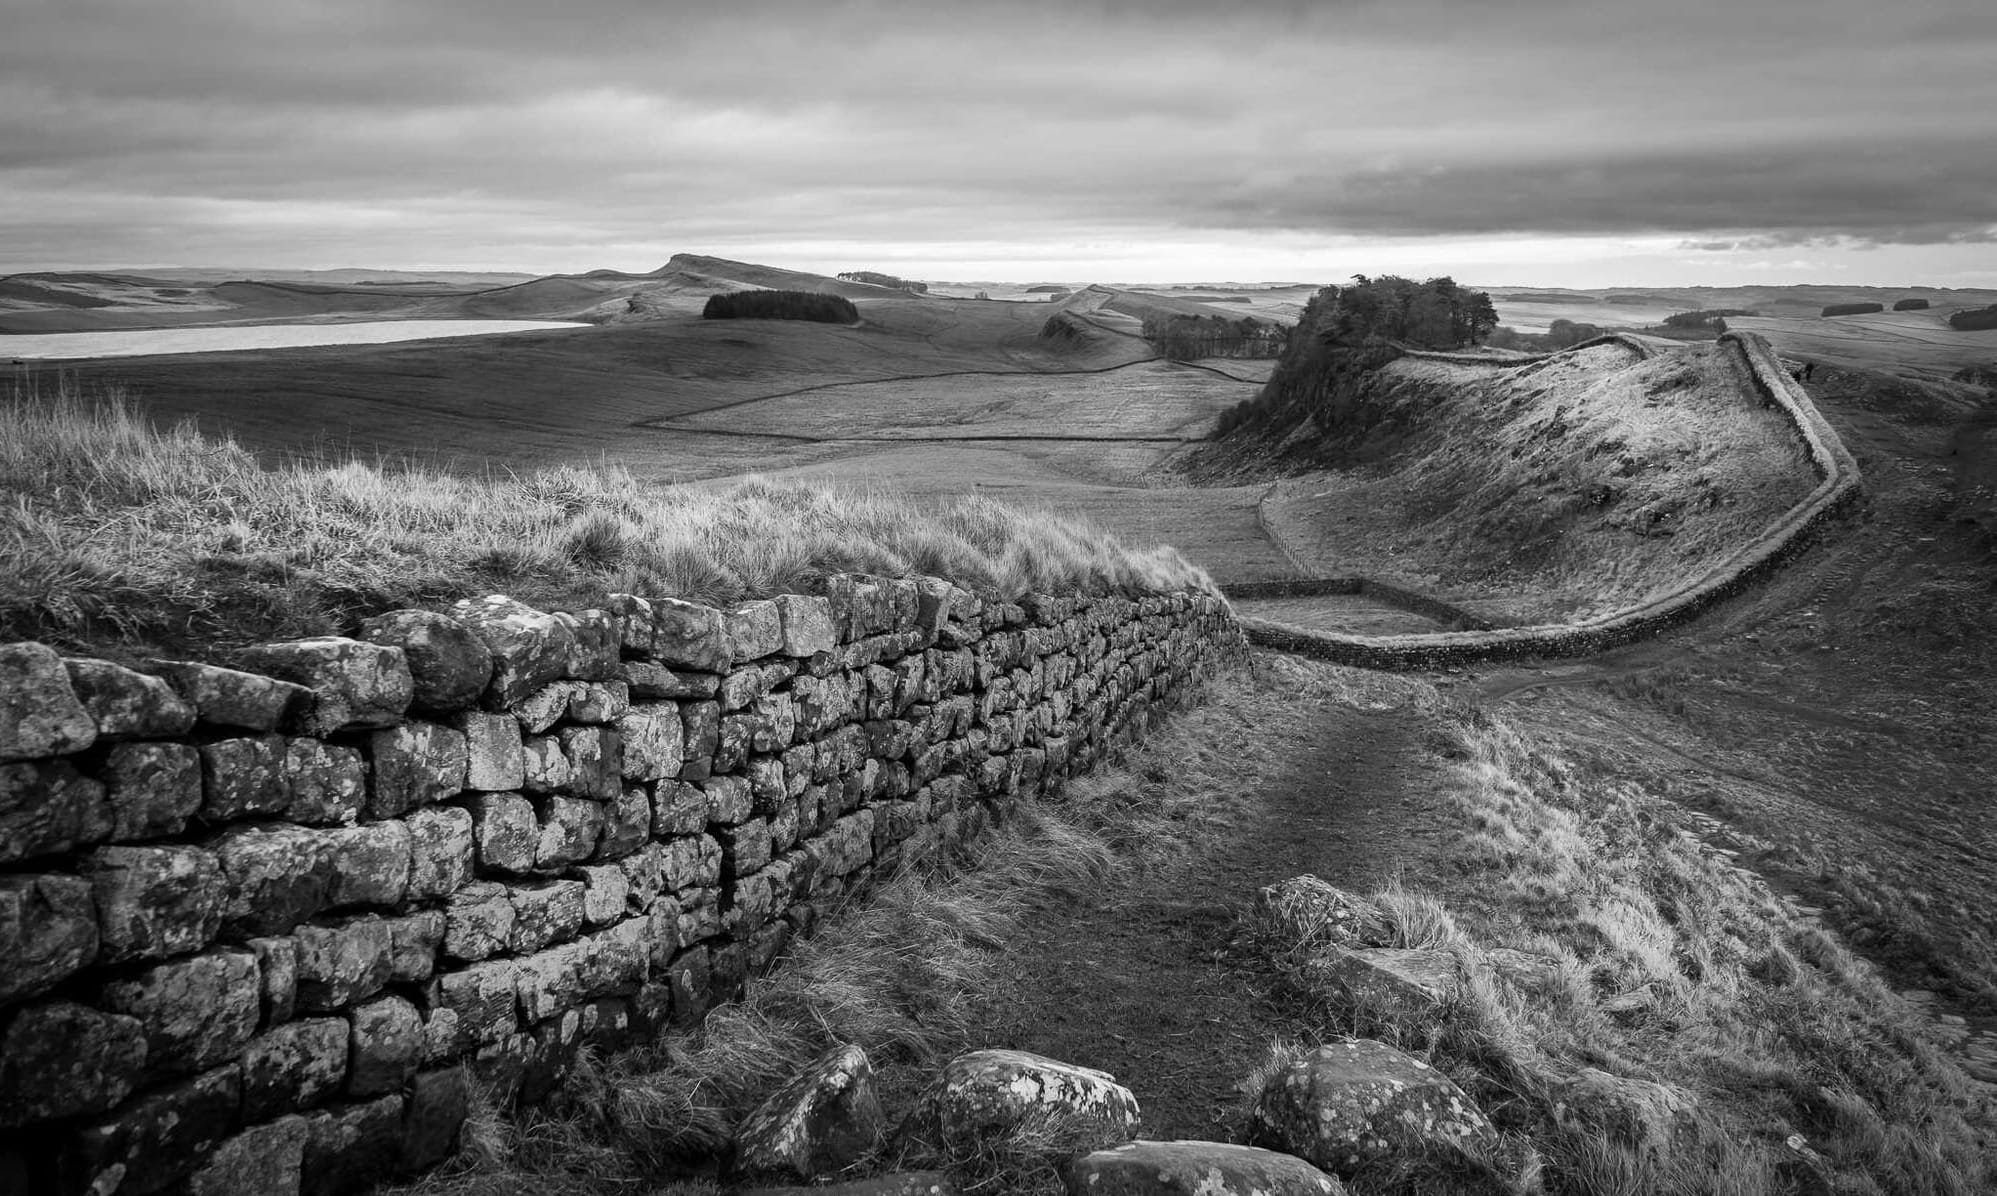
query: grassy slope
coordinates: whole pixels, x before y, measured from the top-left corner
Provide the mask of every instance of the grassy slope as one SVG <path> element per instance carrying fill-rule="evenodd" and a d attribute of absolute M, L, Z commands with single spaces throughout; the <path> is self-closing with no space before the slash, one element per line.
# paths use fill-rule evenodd
<path fill-rule="evenodd" d="M 1286 482 L 1270 505 L 1270 518 L 1296 549 L 1356 572 L 1431 588 L 1516 619 L 1536 620 L 1616 609 L 1681 579 L 1739 545 L 1808 493 L 1816 481 L 1791 427 L 1775 412 L 1757 405 L 1733 360 L 1710 346 L 1688 346 L 1640 363 L 1615 346 L 1601 346 L 1502 371 L 1407 358 L 1380 370 L 1372 384 L 1381 401 L 1392 404 L 1402 441 L 1373 466 Z"/>

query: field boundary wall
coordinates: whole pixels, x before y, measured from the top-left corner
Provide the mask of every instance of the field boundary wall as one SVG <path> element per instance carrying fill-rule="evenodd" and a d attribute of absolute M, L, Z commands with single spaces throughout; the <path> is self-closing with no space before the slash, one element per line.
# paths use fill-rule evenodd
<path fill-rule="evenodd" d="M 1251 643 L 1344 664 L 1393 669 L 1425 668 L 1507 658 L 1585 655 L 1641 639 L 1683 622 L 1740 591 L 1805 547 L 1819 529 L 1861 494 L 1861 476 L 1854 458 L 1805 392 L 1792 380 L 1765 339 L 1752 333 L 1727 332 L 1717 341 L 1741 366 L 1757 401 L 1782 411 L 1795 430 L 1820 481 L 1813 491 L 1758 535 L 1703 574 L 1642 604 L 1574 623 L 1371 637 L 1316 630 L 1256 619 L 1242 620 Z M 1418 352 L 1409 356 L 1511 367 L 1539 360 Z M 1581 345 L 1617 342 L 1650 357 L 1654 351 L 1639 338 L 1615 334 Z"/>
<path fill-rule="evenodd" d="M 945 581 L 835 576 L 822 596 L 786 595 L 725 610 L 664 598 L 613 596 L 606 609 L 550 614 L 499 596 L 372 618 L 356 634 L 254 646 L 220 665 L 156 660 L 137 670 L 24 642 L 0 646 L 0 1191 L 45 1194 L 334 1195 L 434 1165 L 453 1150 L 476 1084 L 507 1100 L 536 1101 L 561 1082 L 580 1048 L 617 1046 L 697 1023 L 839 906 L 898 868 L 947 854 L 1132 740 L 1245 645 L 1226 602 L 1211 592 L 984 600 Z"/>

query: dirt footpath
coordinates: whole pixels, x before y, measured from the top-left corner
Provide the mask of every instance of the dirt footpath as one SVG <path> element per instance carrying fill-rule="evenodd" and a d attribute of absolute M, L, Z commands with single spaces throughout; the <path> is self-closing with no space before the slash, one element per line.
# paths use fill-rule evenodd
<path fill-rule="evenodd" d="M 1231 826 L 1180 860 L 1134 879 L 1053 903 L 1030 917 L 1024 935 L 1008 946 L 1016 982 L 1005 995 L 991 1045 L 1014 1047 L 1110 1071 L 1139 1096 L 1147 1138 L 1225 1138 L 1241 1081 L 1285 1026 L 1266 992 L 1270 979 L 1220 962 L 1236 913 L 1246 908 L 1259 887 L 1301 873 L 1314 873 L 1340 886 L 1368 891 L 1405 872 L 1413 882 L 1435 838 L 1438 756 L 1424 747 L 1433 716 L 1408 708 L 1368 711 L 1329 699 L 1300 704 L 1257 732 L 1274 738 L 1280 766 L 1244 779 L 1239 792 L 1221 796 Z"/>

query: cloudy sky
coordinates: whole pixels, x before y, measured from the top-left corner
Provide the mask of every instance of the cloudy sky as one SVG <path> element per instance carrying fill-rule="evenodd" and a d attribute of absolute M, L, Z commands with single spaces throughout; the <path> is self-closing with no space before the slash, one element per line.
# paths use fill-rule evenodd
<path fill-rule="evenodd" d="M 823 270 L 877 268 L 929 279 L 1321 280 L 1357 272 L 1452 273 L 1482 285 L 1799 282 L 1997 286 L 1997 6 L 1985 0 L 1025 0 L 887 2 L 705 0 L 0 0 L 0 271 L 150 265 L 647 270 L 682 250 Z"/>

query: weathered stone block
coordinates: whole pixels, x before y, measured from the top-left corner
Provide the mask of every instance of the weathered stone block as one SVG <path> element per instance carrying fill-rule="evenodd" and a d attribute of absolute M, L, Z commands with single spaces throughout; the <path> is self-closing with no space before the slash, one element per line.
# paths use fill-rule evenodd
<path fill-rule="evenodd" d="M 474 820 L 469 811 L 453 806 L 439 806 L 412 811 L 405 820 L 410 836 L 411 861 L 407 895 L 410 901 L 448 897 L 471 878 L 475 849 Z"/>
<path fill-rule="evenodd" d="M 499 792 L 521 789 L 525 781 L 522 733 L 518 720 L 510 715 L 467 712 L 454 717 L 452 725 L 466 736 L 468 760 L 465 788 L 478 791 Z"/>
<path fill-rule="evenodd" d="M 555 794 L 543 798 L 538 801 L 540 826 L 535 849 L 534 866 L 541 871 L 556 869 L 589 859 L 595 851 L 604 829 L 604 807 L 599 801 Z"/>
<path fill-rule="evenodd" d="M 570 630 L 574 644 L 568 670 L 571 676 L 587 681 L 600 681 L 614 678 L 619 668 L 622 631 L 619 621 L 610 611 L 591 609 L 578 612 L 558 612 L 554 616 Z"/>
<path fill-rule="evenodd" d="M 651 955 L 650 930 L 647 918 L 633 917 L 581 939 L 587 949 L 582 970 L 583 995 L 587 999 L 596 999 L 616 993 L 634 993 L 647 979 Z"/>
<path fill-rule="evenodd" d="M 681 704 L 681 718 L 685 730 L 686 746 L 681 778 L 692 781 L 704 780 L 715 767 L 715 757 L 719 746 L 720 704 L 714 701 L 701 701 Z"/>
<path fill-rule="evenodd" d="M 721 612 L 713 608 L 668 598 L 652 599 L 654 633 L 650 649 L 654 658 L 668 665 L 712 673 L 726 672 L 732 659 L 724 630 Z"/>
<path fill-rule="evenodd" d="M 373 763 L 373 780 L 368 807 L 371 818 L 395 818 L 410 810 L 454 797 L 465 788 L 469 754 L 464 734 L 439 724 L 417 721 L 375 732 L 370 738 L 370 752 Z"/>
<path fill-rule="evenodd" d="M 557 738 L 533 736 L 527 738 L 523 745 L 524 778 L 523 788 L 528 792 L 543 794 L 569 791 L 574 781 L 572 767 Z"/>
<path fill-rule="evenodd" d="M 321 1017 L 283 1023 L 252 1039 L 243 1052 L 243 1114 L 246 1121 L 256 1122 L 311 1107 L 339 1093 L 345 1082 L 349 1061 L 349 1021 L 343 1017 Z"/>
<path fill-rule="evenodd" d="M 616 728 L 597 726 L 571 726 L 560 729 L 559 736 L 562 752 L 567 757 L 571 771 L 570 789 L 578 795 L 599 800 L 612 800 L 620 794 L 623 772 L 621 736 Z"/>
<path fill-rule="evenodd" d="M 1343 1196 L 1346 1189 L 1338 1180 L 1301 1159 L 1282 1153 L 1243 1145 L 1204 1141 L 1139 1141 L 1073 1158 L 1063 1170 L 1068 1192 L 1104 1196 Z"/>
<path fill-rule="evenodd" d="M 496 709 L 504 709 L 566 673 L 576 646 L 573 633 L 559 619 L 497 594 L 480 600 L 460 600 L 449 612 L 485 644 L 494 661 L 494 674 L 487 690 L 486 701 Z"/>
<path fill-rule="evenodd" d="M 393 1173 L 398 1165 L 400 1136 L 404 1102 L 400 1095 L 390 1095 L 362 1104 L 347 1106 L 313 1115 L 309 1120 L 300 1196 L 346 1196 L 370 1186 Z"/>
<path fill-rule="evenodd" d="M 753 661 L 776 653 L 783 648 L 782 616 L 779 606 L 772 601 L 764 600 L 742 605 L 726 612 L 723 617 L 729 655 L 733 662 Z"/>
<path fill-rule="evenodd" d="M 617 621 L 622 649 L 637 654 L 649 653 L 654 635 L 654 618 L 652 603 L 643 597 L 619 592 L 606 595 L 606 607 Z"/>
<path fill-rule="evenodd" d="M 414 1006 L 398 996 L 385 996 L 356 1007 L 348 1013 L 351 1027 L 347 1088 L 349 1096 L 362 1097 L 397 1091 L 413 1078 L 420 1064 L 423 1044 L 423 1021 Z"/>
<path fill-rule="evenodd" d="M 672 992 L 672 1017 L 675 1024 L 682 1027 L 697 1024 L 713 1002 L 712 964 L 710 951 L 704 944 L 688 947 L 672 959 L 662 973 Z"/>
<path fill-rule="evenodd" d="M 443 949 L 447 957 L 461 961 L 481 960 L 507 950 L 512 938 L 515 920 L 514 909 L 506 887 L 496 883 L 475 881 L 464 886 L 452 897 L 445 911 L 446 925 Z"/>
<path fill-rule="evenodd" d="M 712 777 L 700 785 L 708 800 L 708 822 L 715 825 L 729 825 L 747 820 L 754 812 L 754 793 L 749 781 L 739 777 Z"/>
<path fill-rule="evenodd" d="M 516 953 L 536 952 L 551 944 L 573 938 L 579 931 L 584 920 L 584 885 L 575 880 L 555 880 L 538 884 L 515 886 L 507 891 L 516 914 L 509 949 Z"/>
<path fill-rule="evenodd" d="M 0 962 L 0 1007 L 50 989 L 96 959 L 99 951 L 99 927 L 90 882 L 74 876 L 50 874 L 0 875 Z"/>
<path fill-rule="evenodd" d="M 550 682 L 512 704 L 511 711 L 525 732 L 537 735 L 545 732 L 566 717 L 571 701 L 582 693 L 584 684 L 567 678 Z"/>
<path fill-rule="evenodd" d="M 221 1143 L 188 1179 L 187 1196 L 296 1196 L 302 1181 L 303 1150 L 307 1136 L 307 1123 L 303 1117 L 288 1116 L 267 1124 L 252 1126 Z"/>
<path fill-rule="evenodd" d="M 284 736 L 272 735 L 226 739 L 203 745 L 200 749 L 203 766 L 203 799 L 200 815 L 213 823 L 253 816 L 283 815 L 290 809 L 291 789 L 283 770 L 286 746 Z"/>
<path fill-rule="evenodd" d="M 500 1043 L 516 1032 L 518 1026 L 516 985 L 519 969 L 514 961 L 501 959 L 476 963 L 461 971 L 446 973 L 439 978 L 439 1005 L 455 1014 L 458 1034 L 457 1051 L 462 1054 L 480 1046 Z"/>
<path fill-rule="evenodd" d="M 182 698 L 194 707 L 199 721 L 210 726 L 269 732 L 288 722 L 294 710 L 304 709 L 312 699 L 310 691 L 302 686 L 248 672 L 199 663 L 154 660 L 146 663 L 160 674 Z"/>
<path fill-rule="evenodd" d="M 22 1007 L 0 1025 L 0 1129 L 109 1109 L 124 1100 L 144 1071 L 146 1052 L 145 1030 L 137 1018 L 96 1010 L 67 1000 Z"/>
<path fill-rule="evenodd" d="M 783 655 L 803 659 L 831 650 L 838 645 L 838 631 L 834 623 L 830 603 L 822 597 L 789 594 L 776 596 L 771 601 L 778 611 L 780 619 L 780 640 L 778 649 Z"/>
<path fill-rule="evenodd" d="M 751 748 L 757 752 L 781 752 L 790 747 L 795 740 L 797 724 L 795 704 L 787 693 L 771 693 L 758 698 L 752 704 L 752 712 L 758 721 L 752 739 Z"/>
<path fill-rule="evenodd" d="M 633 855 L 618 862 L 617 866 L 624 874 L 630 887 L 630 902 L 633 909 L 642 911 L 666 888 L 665 873 L 667 853 L 661 844 L 654 842 L 646 845 Z"/>
<path fill-rule="evenodd" d="M 909 1123 L 913 1134 L 948 1149 L 967 1148 L 1033 1122 L 1062 1134 L 1063 1139 L 1090 1150 L 1119 1145 L 1135 1139 L 1139 1113 L 1135 1096 L 1108 1073 L 1012 1049 L 971 1051 L 950 1061 L 919 1101 Z"/>
<path fill-rule="evenodd" d="M 1380 1042 L 1362 1040 L 1323 1046 L 1271 1074 L 1253 1104 L 1249 1127 L 1251 1142 L 1293 1154 L 1335 1174 L 1347 1175 L 1367 1161 L 1449 1147 L 1490 1147 L 1498 1141 L 1491 1123 L 1460 1088 L 1428 1064 Z"/>
<path fill-rule="evenodd" d="M 724 878 L 739 878 L 758 871 L 768 864 L 771 858 L 771 840 L 769 824 L 761 819 L 751 819 L 742 823 L 718 828 L 715 835 L 722 849 L 722 874 Z"/>
<path fill-rule="evenodd" d="M 767 663 L 743 665 L 723 678 L 717 696 L 723 712 L 742 709 L 774 689 L 792 676 L 794 668 L 789 662 L 772 661 Z"/>
<path fill-rule="evenodd" d="M 324 735 L 343 730 L 391 726 L 402 719 L 414 694 L 412 676 L 401 648 L 330 635 L 254 646 L 239 653 L 239 663 L 248 669 L 308 687 L 313 699 L 303 710 L 295 713 L 305 734 Z"/>
<path fill-rule="evenodd" d="M 660 781 L 652 787 L 653 816 L 652 835 L 660 838 L 699 833 L 706 828 L 708 818 L 708 797 L 704 791 L 691 783 L 675 781 Z"/>
<path fill-rule="evenodd" d="M 677 704 L 672 702 L 640 703 L 616 719 L 616 725 L 622 744 L 622 775 L 625 780 L 653 781 L 677 776 L 684 763 L 685 731 Z"/>
<path fill-rule="evenodd" d="M 219 864 L 211 853 L 192 847 L 135 847 L 113 846 L 98 849 L 84 862 L 97 913 L 105 963 L 162 958 L 201 950 L 218 934 L 228 889 Z"/>
<path fill-rule="evenodd" d="M 391 906 L 401 903 L 407 892 L 412 855 L 412 838 L 407 826 L 398 820 L 325 831 L 334 851 L 334 880 L 329 896 L 330 907 L 358 905 Z"/>
<path fill-rule="evenodd" d="M 296 1010 L 298 951 L 296 939 L 289 937 L 262 937 L 250 939 L 246 945 L 256 957 L 260 980 L 259 996 L 260 1024 L 265 1027 L 291 1020 Z"/>
<path fill-rule="evenodd" d="M 259 983 L 255 955 L 247 951 L 219 949 L 154 965 L 128 978 L 107 982 L 99 988 L 97 1004 L 107 1011 L 136 1018 L 145 1031 L 149 1072 L 181 1073 L 203 1070 L 232 1059 L 255 1032 L 259 1016 Z"/>
<path fill-rule="evenodd" d="M 0 863 L 65 851 L 101 840 L 111 833 L 113 821 L 104 785 L 81 774 L 66 761 L 0 764 Z"/>
<path fill-rule="evenodd" d="M 602 805 L 604 821 L 602 834 L 593 857 L 601 862 L 624 858 L 648 842 L 652 831 L 651 797 L 642 786 L 632 785 L 623 790 L 615 800 Z"/>
<path fill-rule="evenodd" d="M 638 699 L 712 699 L 718 693 L 720 678 L 712 673 L 677 671 L 650 661 L 625 662 L 624 669 L 630 695 Z"/>
<path fill-rule="evenodd" d="M 281 768 L 288 784 L 290 797 L 287 816 L 290 820 L 313 825 L 341 825 L 354 823 L 366 804 L 368 795 L 366 760 L 358 749 L 327 744 L 313 737 L 292 737 L 286 745 Z"/>
<path fill-rule="evenodd" d="M 619 680 L 581 682 L 568 705 L 568 717 L 575 722 L 590 724 L 602 724 L 616 721 L 629 711 L 631 705 L 629 688 L 626 682 Z"/>
<path fill-rule="evenodd" d="M 77 696 L 63 661 L 52 649 L 38 643 L 26 642 L 0 645 L 0 762 L 35 758 L 80 751 L 94 743 L 99 733 L 97 724 Z"/>
<path fill-rule="evenodd" d="M 140 1196 L 171 1186 L 194 1170 L 239 1127 L 240 1070 L 232 1064 L 148 1094 L 121 1108 L 113 1120 L 76 1130 L 58 1167 L 63 1176 L 58 1185 L 65 1190 L 115 1192 Z"/>
<path fill-rule="evenodd" d="M 298 1005 L 305 1012 L 328 1012 L 342 1009 L 375 994 L 389 980 L 392 964 L 392 940 L 387 923 L 379 917 L 365 916 L 328 924 L 299 926 L 295 934 L 299 946 Z"/>
<path fill-rule="evenodd" d="M 583 913 L 585 923 L 592 927 L 601 927 L 626 917 L 631 890 L 630 879 L 622 868 L 614 864 L 579 867 L 576 871 L 584 886 Z"/>
<path fill-rule="evenodd" d="M 325 832 L 286 826 L 262 828 L 233 828 L 205 845 L 216 857 L 228 886 L 222 931 L 243 936 L 282 934 L 327 906 L 334 879 L 334 850 Z"/>
<path fill-rule="evenodd" d="M 534 867 L 536 849 L 541 837 L 541 827 L 532 802 L 516 793 L 482 793 L 473 796 L 467 805 L 472 818 L 478 866 L 481 871 L 525 873 Z"/>
<path fill-rule="evenodd" d="M 399 610 L 369 619 L 361 625 L 361 639 L 402 650 L 412 679 L 411 706 L 418 711 L 434 714 L 454 712 L 474 705 L 490 680 L 494 665 L 492 655 L 481 640 L 462 624 L 443 614 L 419 610 Z"/>
<path fill-rule="evenodd" d="M 772 757 L 759 757 L 749 761 L 747 765 L 754 809 L 758 815 L 768 815 L 779 807 L 787 795 L 787 777 L 782 761 Z"/>
<path fill-rule="evenodd" d="M 581 942 L 570 942 L 539 951 L 518 960 L 517 992 L 522 1014 L 529 1023 L 538 1023 L 560 1015 L 578 1005 L 583 999 L 582 975 L 590 950 L 589 945 Z"/>
<path fill-rule="evenodd" d="M 428 980 L 435 969 L 439 952 L 446 932 L 447 916 L 444 910 L 421 910 L 404 916 L 387 919 L 390 938 L 390 967 L 389 978 L 392 983 L 419 983 Z"/>
<path fill-rule="evenodd" d="M 75 694 L 97 728 L 99 740 L 168 738 L 185 734 L 194 725 L 195 710 L 162 679 L 97 659 L 68 659 L 63 662 Z"/>
<path fill-rule="evenodd" d="M 722 869 L 722 848 L 714 836 L 700 835 L 673 840 L 663 845 L 665 853 L 664 872 L 667 888 L 675 892 L 711 888 L 719 883 Z"/>
<path fill-rule="evenodd" d="M 456 1150 L 461 1130 L 470 1112 L 471 1086 L 468 1071 L 459 1065 L 420 1072 L 414 1079 L 408 1099 L 403 1128 L 401 1166 L 406 1171 L 420 1171 L 440 1163 Z"/>

